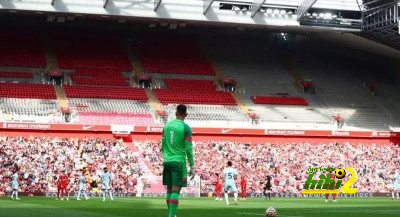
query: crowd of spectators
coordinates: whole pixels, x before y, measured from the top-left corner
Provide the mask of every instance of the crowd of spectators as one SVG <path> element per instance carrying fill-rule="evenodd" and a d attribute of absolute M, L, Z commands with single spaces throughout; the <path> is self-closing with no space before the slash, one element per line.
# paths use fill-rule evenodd
<path fill-rule="evenodd" d="M 400 146 L 393 144 L 379 145 L 372 143 L 373 144 L 352 143 L 348 142 L 342 143 L 333 142 L 321 143 L 281 143 L 247 144 L 227 141 L 223 142 L 219 141 L 205 141 L 201 142 L 194 142 L 196 165 L 196 170 L 202 180 L 201 191 L 205 193 L 214 190 L 215 173 L 222 174 L 228 160 L 233 161 L 233 167 L 238 169 L 239 175 L 246 176 L 247 180 L 248 192 L 255 193 L 262 193 L 266 176 L 271 176 L 273 179 L 273 191 L 279 193 L 300 193 L 308 175 L 306 172 L 311 165 L 312 168 L 321 167 L 341 168 L 352 167 L 358 172 L 358 179 L 352 187 L 357 187 L 359 192 L 386 192 L 390 191 L 396 169 L 400 169 Z M 162 155 L 160 152 L 160 143 L 157 141 L 145 141 L 139 143 L 146 159 L 150 161 L 154 170 L 161 174 L 162 168 Z M 342 182 L 343 183 L 349 179 L 350 175 L 347 175 Z M 240 186 L 238 179 L 237 186 Z M 318 180 L 318 176 L 313 178 Z"/>
<path fill-rule="evenodd" d="M 338 143 L 333 141 L 325 143 L 279 143 L 249 144 L 227 141 L 194 141 L 194 145 L 196 164 L 196 169 L 201 181 L 201 192 L 206 193 L 213 190 L 215 178 L 214 173 L 222 174 L 228 160 L 233 162 L 233 166 L 237 168 L 240 176 L 246 176 L 249 193 L 261 193 L 263 189 L 263 184 L 267 176 L 271 176 L 273 180 L 273 191 L 277 193 L 300 193 L 308 176 L 307 171 L 309 167 L 326 167 L 341 168 L 352 167 L 358 172 L 358 179 L 352 187 L 357 187 L 359 192 L 389 192 L 392 185 L 394 174 L 400 167 L 400 146 L 393 144 L 386 145 L 353 143 L 348 142 Z M 78 185 L 77 178 L 82 168 L 87 168 L 91 172 L 90 176 L 97 177 L 101 174 L 103 167 L 108 167 L 113 175 L 113 191 L 136 193 L 137 178 L 141 177 L 145 192 L 150 189 L 151 182 L 144 177 L 142 169 L 135 152 L 128 148 L 122 141 L 114 139 L 101 139 L 89 138 L 85 139 L 65 138 L 31 137 L 14 137 L 0 136 L 0 192 L 11 191 L 11 177 L 14 168 L 19 167 L 21 172 L 20 190 L 26 192 L 56 192 L 56 178 L 62 169 L 66 169 L 71 178 L 71 190 L 77 190 Z M 162 176 L 162 155 L 159 141 L 146 140 L 133 142 L 156 176 Z M 348 179 L 349 175 L 344 178 L 343 183 Z"/>
<path fill-rule="evenodd" d="M 79 175 L 83 169 L 88 171 L 88 180 L 93 179 L 98 179 L 104 167 L 108 167 L 112 174 L 113 186 L 115 192 L 136 192 L 135 186 L 137 182 L 137 178 L 141 175 L 141 170 L 137 158 L 134 154 L 121 140 L 111 139 L 103 139 L 89 138 L 85 139 L 65 138 L 33 137 L 9 137 L 0 135 L 0 192 L 7 192 L 11 191 L 11 176 L 17 167 L 20 175 L 20 191 L 27 192 L 56 192 L 56 181 L 58 176 L 62 170 L 66 170 L 70 178 L 70 184 L 69 188 L 72 192 L 78 189 L 78 180 Z M 88 190 L 91 189 L 88 182 Z"/>

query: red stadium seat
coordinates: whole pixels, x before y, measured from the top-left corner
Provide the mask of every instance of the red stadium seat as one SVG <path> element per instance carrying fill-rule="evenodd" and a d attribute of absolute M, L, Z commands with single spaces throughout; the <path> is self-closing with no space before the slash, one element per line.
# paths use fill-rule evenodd
<path fill-rule="evenodd" d="M 14 72 L 4 71 L 0 71 L 0 77 L 4 77 L 17 78 L 33 78 L 33 73 L 31 72 Z"/>
<path fill-rule="evenodd" d="M 108 34 L 106 36 L 85 32 L 87 33 L 79 33 L 79 37 L 78 37 L 70 32 L 58 32 L 53 34 L 56 44 L 57 57 L 58 61 L 58 67 L 66 69 L 75 69 L 76 71 L 71 73 L 71 77 L 75 84 L 86 85 L 96 85 L 119 86 L 129 86 L 128 78 L 123 76 L 121 72 L 128 71 L 132 71 L 132 66 L 127 56 L 126 51 L 122 44 L 118 44 L 121 38 Z"/>
<path fill-rule="evenodd" d="M 181 74 L 213 75 L 215 75 L 215 72 L 200 48 L 196 45 L 195 41 L 189 37 L 181 36 L 156 35 L 147 35 L 143 37 L 143 41 L 135 46 L 137 52 L 141 63 L 145 71 L 151 73 Z"/>
<path fill-rule="evenodd" d="M 165 79 L 165 83 L 167 84 L 168 88 L 154 90 L 159 100 L 163 104 L 177 104 L 181 103 L 192 104 L 200 104 L 223 105 L 236 105 L 236 102 L 231 93 L 222 91 L 216 91 L 216 86 L 212 80 L 206 80 L 184 79 L 170 79 Z"/>
<path fill-rule="evenodd" d="M 4 30 L 0 36 L 0 66 L 17 67 L 29 67 L 40 68 L 46 66 L 46 61 L 40 34 L 39 34 L 33 30 L 31 30 L 28 35 L 26 31 L 18 30 Z"/>
<path fill-rule="evenodd" d="M 158 125 L 154 120 L 150 113 L 138 113 L 116 112 L 96 111 L 79 111 L 78 113 L 79 119 L 75 123 L 96 124 L 112 124 L 129 125 L 150 126 L 154 126 Z"/>
<path fill-rule="evenodd" d="M 75 85 L 65 85 L 64 88 L 66 96 L 70 98 L 94 98 L 117 99 L 123 99 L 136 100 L 147 101 L 148 97 L 144 89 L 140 88 L 125 87 L 113 86 L 97 86 Z"/>
<path fill-rule="evenodd" d="M 301 97 L 297 97 L 277 96 L 252 96 L 251 98 L 254 103 L 257 104 L 266 104 L 285 105 L 292 105 L 307 106 L 309 105 L 306 99 L 305 99 Z"/>
<path fill-rule="evenodd" d="M 53 85 L 47 84 L 25 83 L 0 83 L 0 97 L 17 98 L 28 98 L 49 99 L 57 99 L 56 93 Z"/>

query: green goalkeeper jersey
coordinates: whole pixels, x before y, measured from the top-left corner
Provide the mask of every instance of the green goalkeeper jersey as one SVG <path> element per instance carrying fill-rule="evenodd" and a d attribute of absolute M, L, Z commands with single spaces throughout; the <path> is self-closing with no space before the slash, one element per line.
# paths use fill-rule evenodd
<path fill-rule="evenodd" d="M 174 119 L 166 123 L 163 130 L 162 145 L 162 149 L 164 160 L 164 162 L 177 162 L 186 163 L 186 156 L 187 156 L 190 166 L 194 166 L 194 161 L 192 141 L 192 131 L 189 125 L 188 125 L 183 121 L 178 119 Z"/>

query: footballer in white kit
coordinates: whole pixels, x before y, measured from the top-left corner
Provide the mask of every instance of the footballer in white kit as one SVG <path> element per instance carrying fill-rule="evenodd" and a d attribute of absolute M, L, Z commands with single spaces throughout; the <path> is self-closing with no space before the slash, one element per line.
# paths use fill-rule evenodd
<path fill-rule="evenodd" d="M 238 204 L 237 200 L 238 196 L 238 192 L 237 187 L 235 182 L 235 178 L 236 180 L 238 176 L 237 170 L 232 167 L 232 162 L 230 161 L 229 160 L 227 164 L 228 166 L 228 167 L 224 169 L 223 173 L 225 174 L 224 179 L 225 183 L 224 188 L 226 204 L 229 205 L 229 201 L 228 194 L 230 188 L 233 193 L 234 193 L 234 200 L 236 206 Z"/>

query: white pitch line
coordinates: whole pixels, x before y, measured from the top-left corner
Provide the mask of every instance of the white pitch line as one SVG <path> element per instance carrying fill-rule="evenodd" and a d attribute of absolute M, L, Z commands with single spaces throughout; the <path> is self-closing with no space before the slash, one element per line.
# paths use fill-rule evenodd
<path fill-rule="evenodd" d="M 253 213 L 236 213 L 239 214 L 251 215 L 260 216 L 265 216 L 265 214 Z M 305 217 L 303 216 L 296 216 L 282 215 L 279 214 L 279 216 L 290 217 Z"/>

